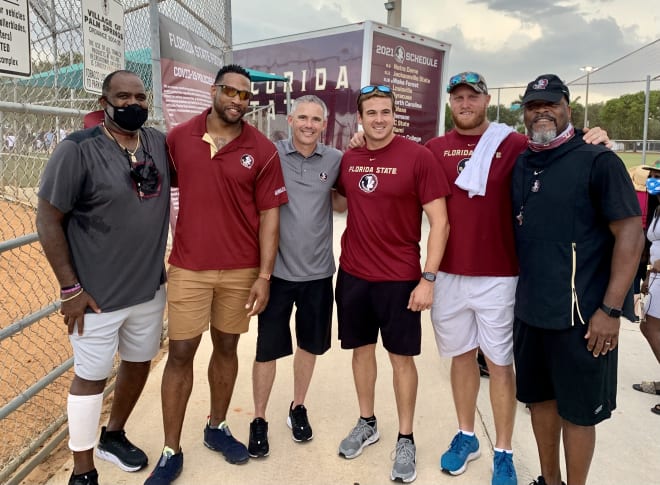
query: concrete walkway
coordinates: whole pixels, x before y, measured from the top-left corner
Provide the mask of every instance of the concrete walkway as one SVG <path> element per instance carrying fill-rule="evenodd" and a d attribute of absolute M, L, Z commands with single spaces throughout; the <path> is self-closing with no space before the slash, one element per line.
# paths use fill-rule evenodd
<path fill-rule="evenodd" d="M 175 485 L 346 484 L 373 485 L 390 483 L 389 476 L 397 432 L 397 422 L 390 363 L 385 352 L 379 347 L 379 373 L 376 394 L 376 411 L 381 439 L 352 461 L 337 456 L 337 446 L 356 422 L 358 410 L 351 371 L 351 352 L 341 350 L 335 336 L 332 349 L 318 361 L 306 404 L 315 438 L 306 444 L 295 443 L 286 424 L 287 410 L 292 397 L 292 357 L 278 361 L 278 373 L 268 409 L 270 456 L 238 466 L 229 464 L 217 453 L 206 448 L 202 442 L 209 397 L 206 370 L 211 347 L 207 332 L 198 351 L 195 363 L 195 382 L 184 425 L 182 444 L 185 459 L 183 472 Z M 660 377 L 660 369 L 637 325 L 622 319 L 620 351 L 618 408 L 613 418 L 597 427 L 597 445 L 589 482 L 601 485 L 660 483 L 660 418 L 649 410 L 660 398 L 632 390 L 631 383 Z M 470 463 L 465 474 L 455 477 L 444 474 L 438 468 L 439 457 L 446 449 L 457 428 L 449 379 L 450 360 L 438 357 L 428 312 L 424 312 L 422 355 L 416 359 L 419 375 L 419 388 L 415 421 L 415 439 L 417 446 L 417 484 L 490 484 L 494 427 L 488 397 L 488 379 L 481 379 L 476 432 L 481 444 L 482 458 Z M 163 438 L 160 398 L 160 383 L 165 362 L 164 358 L 153 370 L 144 392 L 127 426 L 128 437 L 145 450 L 151 460 L 148 468 L 136 473 L 123 472 L 109 463 L 96 460 L 101 484 L 142 484 L 158 459 Z M 253 417 L 251 371 L 256 339 L 256 322 L 252 321 L 250 332 L 242 337 L 239 346 L 239 374 L 228 418 L 233 434 L 247 444 L 250 421 Z M 514 459 L 520 484 L 527 484 L 540 473 L 528 411 L 519 404 L 514 439 Z M 71 460 L 49 481 L 48 485 L 65 485 L 71 472 Z M 344 222 L 343 216 L 335 216 L 336 254 Z"/>

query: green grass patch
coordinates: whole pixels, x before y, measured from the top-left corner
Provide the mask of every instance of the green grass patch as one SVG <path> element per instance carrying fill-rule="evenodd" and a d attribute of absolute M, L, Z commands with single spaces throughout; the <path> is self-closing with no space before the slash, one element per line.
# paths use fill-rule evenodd
<path fill-rule="evenodd" d="M 619 157 L 624 161 L 626 167 L 630 167 L 642 164 L 642 152 L 616 152 Z M 646 164 L 653 164 L 655 161 L 660 159 L 660 153 L 656 152 L 646 152 Z"/>

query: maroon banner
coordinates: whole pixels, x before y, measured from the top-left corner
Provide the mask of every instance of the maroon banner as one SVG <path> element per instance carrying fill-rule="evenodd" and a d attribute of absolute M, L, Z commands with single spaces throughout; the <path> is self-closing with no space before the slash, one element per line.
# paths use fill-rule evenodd
<path fill-rule="evenodd" d="M 236 48 L 233 54 L 234 62 L 245 67 L 289 77 L 292 81 L 291 100 L 307 94 L 313 94 L 324 100 L 329 110 L 328 125 L 323 142 L 343 150 L 347 148 L 351 135 L 357 131 L 356 98 L 360 87 L 362 54 L 363 30 L 358 30 L 320 37 L 313 37 L 267 45 L 263 44 L 256 47 Z M 266 87 L 255 86 L 255 95 L 251 103 L 260 106 L 268 106 L 269 127 L 265 132 L 272 140 L 286 136 L 286 85 L 279 83 L 266 83 Z"/>
<path fill-rule="evenodd" d="M 159 15 L 161 47 L 162 108 L 165 121 L 168 130 L 200 113 L 211 105 L 210 87 L 214 80 L 217 72 L 223 64 L 219 51 L 201 38 L 169 19 Z"/>
<path fill-rule="evenodd" d="M 417 142 L 424 143 L 438 134 L 439 111 L 442 65 L 444 57 L 444 51 L 410 41 L 374 32 L 371 57 L 371 83 L 388 85 L 393 89 L 396 99 L 395 132 Z"/>

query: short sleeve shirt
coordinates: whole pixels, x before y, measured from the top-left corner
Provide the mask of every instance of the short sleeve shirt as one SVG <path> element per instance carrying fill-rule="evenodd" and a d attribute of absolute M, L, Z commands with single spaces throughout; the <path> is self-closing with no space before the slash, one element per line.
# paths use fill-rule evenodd
<path fill-rule="evenodd" d="M 333 248 L 333 214 L 331 193 L 338 177 L 342 153 L 334 148 L 319 143 L 308 158 L 298 152 L 290 139 L 278 141 L 276 145 L 280 156 L 289 202 L 280 208 L 280 235 L 278 252 L 273 273 L 277 277 L 292 281 L 308 281 L 330 277 L 335 271 Z"/>
<path fill-rule="evenodd" d="M 260 212 L 280 206 L 288 201 L 278 154 L 274 144 L 256 129 L 243 121 L 241 134 L 211 156 L 210 145 L 203 138 L 206 132 L 206 119 L 210 109 L 174 128 L 168 133 L 167 140 L 173 166 L 177 173 L 179 192 L 179 210 L 172 252 L 169 261 L 176 266 L 192 270 L 235 269 L 258 267 L 260 263 L 259 232 Z"/>
<path fill-rule="evenodd" d="M 156 197 L 140 198 L 130 175 L 129 161 L 122 149 L 104 133 L 101 126 L 96 127 L 73 133 L 57 145 L 47 164 L 41 180 L 39 196 L 65 214 L 65 232 L 75 272 L 81 284 L 104 312 L 113 311 L 151 300 L 161 284 L 165 282 L 164 259 L 168 232 L 170 184 L 164 134 L 152 128 L 141 129 L 141 144 L 135 155 L 139 161 L 153 162 L 159 172 L 160 188 Z"/>
<path fill-rule="evenodd" d="M 444 136 L 432 139 L 426 145 L 440 162 L 447 178 L 452 187 L 452 193 L 447 199 L 447 208 L 450 231 L 440 270 L 448 273 L 469 276 L 514 276 L 518 274 L 518 264 L 515 251 L 515 245 L 511 215 L 511 178 L 516 159 L 527 147 L 527 139 L 524 135 L 513 133 L 506 138 L 497 149 L 491 164 L 484 196 L 469 197 L 468 192 L 455 185 L 455 180 L 469 161 L 481 137 L 480 135 L 462 135 L 453 130 Z"/>
<path fill-rule="evenodd" d="M 369 150 L 365 147 L 347 151 L 342 159 L 338 187 L 339 192 L 347 197 L 348 208 L 347 225 L 342 237 L 340 263 L 342 269 L 355 276 L 370 281 L 412 281 L 420 278 L 420 249 L 422 206 L 434 200 L 447 196 L 450 192 L 446 177 L 439 163 L 428 149 L 416 143 L 396 135 L 387 146 L 377 150 Z"/>

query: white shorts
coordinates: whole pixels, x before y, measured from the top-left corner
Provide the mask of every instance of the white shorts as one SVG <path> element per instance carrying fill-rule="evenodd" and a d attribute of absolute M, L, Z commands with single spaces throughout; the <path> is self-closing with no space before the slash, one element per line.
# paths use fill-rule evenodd
<path fill-rule="evenodd" d="M 518 277 L 481 277 L 457 275 L 439 272 L 434 287 L 434 297 L 431 314 L 437 346 L 441 356 L 450 357 L 461 355 L 478 347 L 496 365 L 504 366 L 513 364 L 513 328 L 515 292 Z"/>
<path fill-rule="evenodd" d="M 84 320 L 83 335 L 79 337 L 77 327 L 69 338 L 73 349 L 75 374 L 84 379 L 94 381 L 107 379 L 113 367 L 115 355 L 118 351 L 121 359 L 130 362 L 146 362 L 154 358 L 159 350 L 166 296 L 165 285 L 161 285 L 152 300 L 109 313 L 86 313 Z"/>
<path fill-rule="evenodd" d="M 648 315 L 657 319 L 660 319 L 660 273 L 649 273 L 648 294 L 645 298 L 644 309 L 643 311 L 644 315 Z"/>

